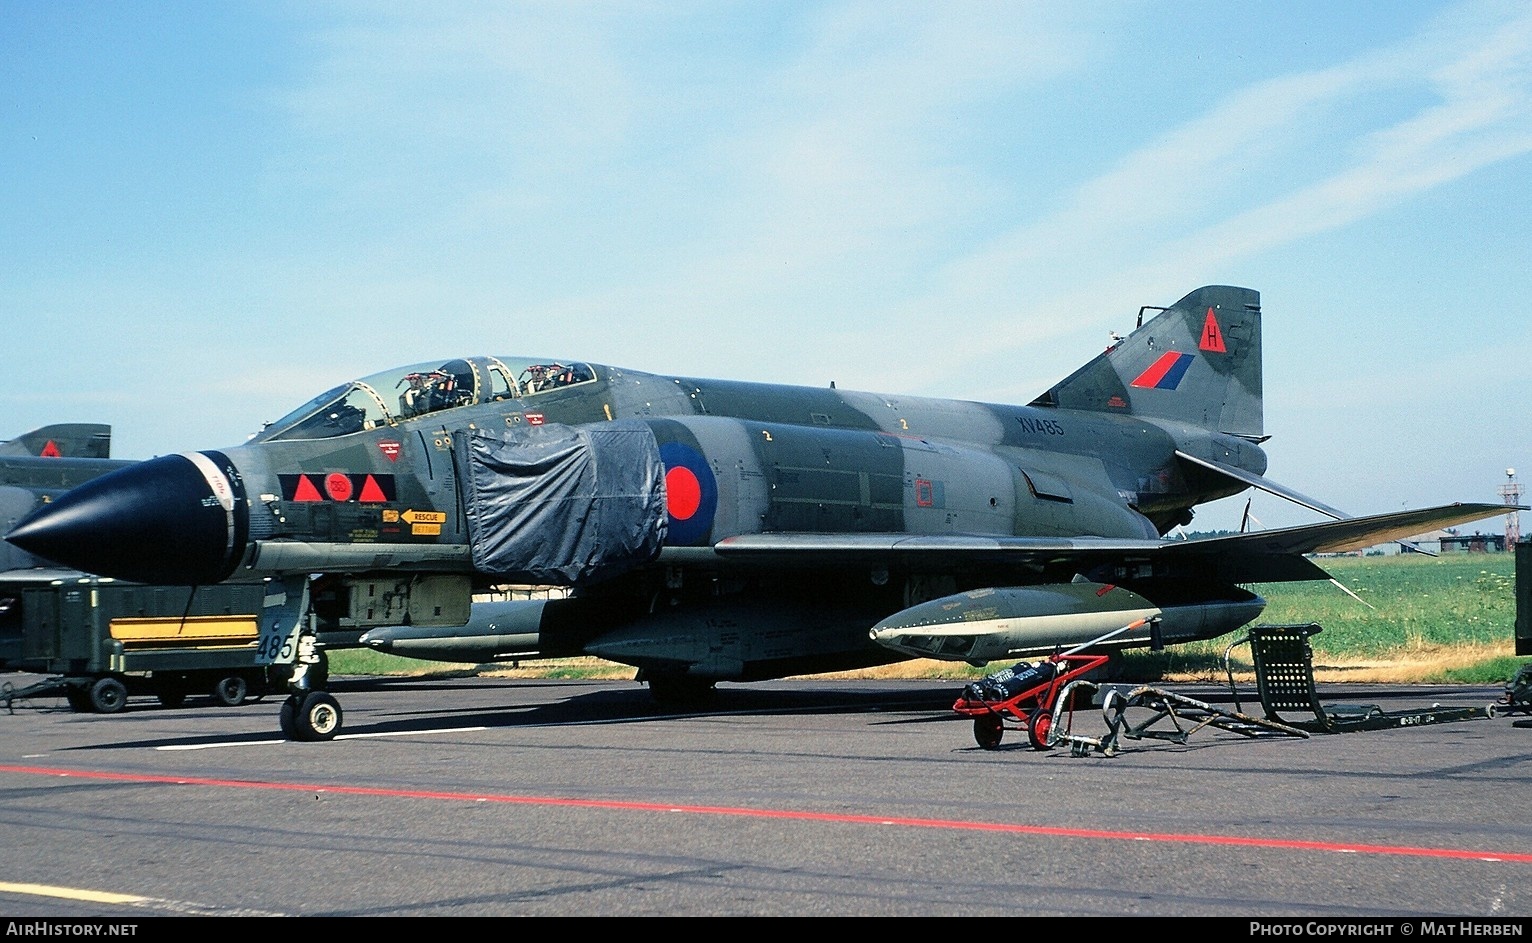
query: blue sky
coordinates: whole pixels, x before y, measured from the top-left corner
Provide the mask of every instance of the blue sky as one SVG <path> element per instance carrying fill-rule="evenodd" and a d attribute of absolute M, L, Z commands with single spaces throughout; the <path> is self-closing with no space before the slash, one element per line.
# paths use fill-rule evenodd
<path fill-rule="evenodd" d="M 1532 6 L 1524 2 L 1219 2 L 515 3 L 0 2 L 0 292 L 7 382 L 0 391 L 0 439 L 55 421 L 109 421 L 120 458 L 232 445 L 327 386 L 394 365 L 471 353 L 563 356 L 657 372 L 1025 403 L 1131 328 L 1140 305 L 1168 305 L 1201 284 L 1238 284 L 1263 293 L 1268 476 L 1356 515 L 1467 500 L 1498 502 L 1510 466 L 1532 495 L 1532 439 L 1526 411 L 1532 316 Z M 1264 527 L 1311 521 L 1314 513 L 1259 494 L 1250 509 Z M 1207 508 L 1192 529 L 1236 525 L 1244 496 Z"/>

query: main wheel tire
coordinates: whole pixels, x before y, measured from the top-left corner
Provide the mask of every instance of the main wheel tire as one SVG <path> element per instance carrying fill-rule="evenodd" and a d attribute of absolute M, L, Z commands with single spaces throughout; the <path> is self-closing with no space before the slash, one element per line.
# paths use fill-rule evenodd
<path fill-rule="evenodd" d="M 1046 709 L 1040 708 L 1031 714 L 1028 724 L 1028 739 L 1031 746 L 1036 750 L 1049 750 L 1048 740 L 1053 721 L 1052 712 Z"/>
<path fill-rule="evenodd" d="M 128 694 L 125 684 L 116 678 L 106 677 L 97 679 L 89 688 L 89 699 L 92 710 L 98 713 L 109 714 L 122 711 L 126 706 Z"/>
<path fill-rule="evenodd" d="M 976 743 L 982 748 L 988 750 L 997 749 L 1001 744 L 1003 737 L 1003 722 L 1001 716 L 994 714 L 983 714 L 974 716 L 973 725 L 973 732 Z"/>
<path fill-rule="evenodd" d="M 248 683 L 244 677 L 237 675 L 231 675 L 221 679 L 214 685 L 211 693 L 215 702 L 222 706 L 239 706 L 245 702 L 248 691 Z"/>
<path fill-rule="evenodd" d="M 333 740 L 340 730 L 343 722 L 343 713 L 336 699 L 326 692 L 315 691 L 302 695 L 293 695 L 284 703 L 281 718 L 284 732 L 292 739 L 307 742 L 316 742 Z"/>
<path fill-rule="evenodd" d="M 684 676 L 659 674 L 646 678 L 652 700 L 662 705 L 676 707 L 693 707 L 702 705 L 708 702 L 716 692 L 715 681 Z"/>

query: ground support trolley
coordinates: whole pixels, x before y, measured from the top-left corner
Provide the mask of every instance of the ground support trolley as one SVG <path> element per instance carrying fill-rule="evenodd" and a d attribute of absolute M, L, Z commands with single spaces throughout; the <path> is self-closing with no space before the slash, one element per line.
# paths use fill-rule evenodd
<path fill-rule="evenodd" d="M 145 586 L 87 577 L 22 588 L 15 598 L 20 604 L 20 657 L 6 667 L 49 677 L 20 687 L 7 682 L 0 686 L 0 706 L 13 712 L 16 701 L 62 696 L 75 712 L 112 714 L 125 710 L 130 696 L 154 696 L 167 707 L 179 707 L 191 696 L 206 695 L 213 705 L 237 706 L 286 689 L 292 666 L 266 664 L 258 650 L 258 619 L 265 590 L 261 584 L 226 584 L 195 589 Z"/>
<path fill-rule="evenodd" d="M 1143 626 L 1151 620 L 1140 619 L 1071 650 L 1054 654 L 1034 664 L 1024 661 L 966 686 L 952 707 L 955 712 L 973 718 L 973 738 L 982 749 L 998 749 L 1007 730 L 1025 732 L 1030 745 L 1037 750 L 1049 750 L 1049 732 L 1059 711 L 1072 709 L 1069 700 L 1059 698 L 1060 693 L 1087 673 L 1107 665 L 1110 655 L 1101 652 L 1085 653 L 1091 648 L 1118 635 Z"/>

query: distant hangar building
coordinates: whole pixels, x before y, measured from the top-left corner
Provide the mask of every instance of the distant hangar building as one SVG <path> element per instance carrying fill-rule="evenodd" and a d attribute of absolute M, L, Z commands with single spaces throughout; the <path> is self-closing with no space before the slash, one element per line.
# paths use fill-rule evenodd
<path fill-rule="evenodd" d="M 1471 535 L 1451 534 L 1440 539 L 1440 553 L 1467 552 L 1503 552 L 1507 549 L 1505 534 L 1487 534 L 1475 533 Z"/>

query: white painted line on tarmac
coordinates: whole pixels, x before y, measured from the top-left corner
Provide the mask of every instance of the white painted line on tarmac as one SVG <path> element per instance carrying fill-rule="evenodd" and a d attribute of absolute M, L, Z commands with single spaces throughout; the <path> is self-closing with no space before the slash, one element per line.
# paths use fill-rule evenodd
<path fill-rule="evenodd" d="M 488 727 L 482 726 L 456 728 L 446 728 L 412 731 L 392 731 L 337 735 L 333 740 L 339 740 L 448 734 L 485 731 Z M 292 742 L 286 739 L 275 740 L 237 741 L 197 744 L 155 746 L 154 750 L 171 752 L 240 747 L 267 746 Z"/>

